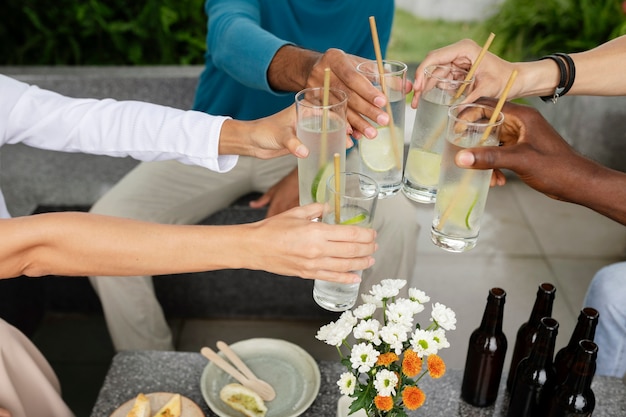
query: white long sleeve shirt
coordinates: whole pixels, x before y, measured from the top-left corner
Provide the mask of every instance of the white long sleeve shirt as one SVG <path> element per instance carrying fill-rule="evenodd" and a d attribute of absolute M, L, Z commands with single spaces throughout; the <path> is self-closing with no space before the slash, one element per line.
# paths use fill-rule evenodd
<path fill-rule="evenodd" d="M 69 98 L 53 92 L 29 85 L 0 74 L 0 145 L 21 143 L 37 148 L 58 151 L 77 152 L 118 157 L 128 156 L 142 161 L 177 160 L 183 163 L 202 166 L 217 172 L 227 172 L 236 165 L 238 156 L 234 155 L 218 155 L 219 138 L 222 125 L 228 117 L 212 116 L 196 111 L 186 111 L 144 102 Z M 0 190 L 0 218 L 10 217 Z"/>

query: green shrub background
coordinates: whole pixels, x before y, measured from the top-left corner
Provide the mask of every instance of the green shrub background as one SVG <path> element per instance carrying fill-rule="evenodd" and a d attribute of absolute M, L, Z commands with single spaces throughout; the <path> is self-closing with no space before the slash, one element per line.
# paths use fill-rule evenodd
<path fill-rule="evenodd" d="M 0 64 L 5 65 L 156 65 L 165 64 L 178 65 L 203 64 L 206 30 L 206 16 L 203 8 L 204 0 L 3 0 L 0 28 Z"/>
<path fill-rule="evenodd" d="M 2 0 L 0 27 L 0 65 L 202 65 L 205 47 L 206 17 L 203 7 L 204 0 Z M 397 10 L 388 56 L 408 62 L 419 62 L 429 50 L 441 47 L 467 37 L 481 44 L 486 40 L 489 32 L 494 32 L 496 37 L 490 51 L 510 60 L 529 60 L 554 52 L 573 52 L 590 49 L 615 37 L 626 34 L 625 0 L 504 0 L 498 13 L 482 23 L 426 21 L 401 10 Z"/>

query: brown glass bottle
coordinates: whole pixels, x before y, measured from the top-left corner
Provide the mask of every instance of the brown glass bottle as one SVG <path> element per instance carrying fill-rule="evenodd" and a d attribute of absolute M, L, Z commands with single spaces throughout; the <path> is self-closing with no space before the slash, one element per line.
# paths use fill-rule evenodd
<path fill-rule="evenodd" d="M 470 337 L 461 390 L 461 397 L 470 404 L 481 407 L 490 405 L 496 401 L 507 348 L 507 339 L 502 330 L 503 315 L 506 293 L 502 288 L 492 288 L 489 292 L 485 309 L 480 326 L 472 333 Z"/>
<path fill-rule="evenodd" d="M 548 405 L 546 417 L 590 417 L 595 407 L 595 396 L 591 388 L 591 385 L 595 371 L 598 346 L 593 341 L 584 339 L 578 342 L 576 354 L 564 383 L 558 386 Z"/>
<path fill-rule="evenodd" d="M 545 414 L 547 403 L 553 391 L 555 376 L 553 361 L 554 348 L 558 329 L 558 322 L 550 317 L 545 317 L 540 320 L 539 332 L 528 356 L 521 360 L 517 368 L 515 380 L 511 391 L 507 417 L 541 417 Z"/>
<path fill-rule="evenodd" d="M 554 362 L 556 373 L 556 386 L 564 382 L 570 370 L 575 357 L 579 348 L 579 342 L 584 339 L 593 341 L 599 317 L 599 313 L 596 309 L 589 307 L 585 307 L 580 311 L 576 326 L 567 345 L 557 352 L 555 356 Z"/>
<path fill-rule="evenodd" d="M 551 283 L 543 283 L 539 285 L 535 301 L 528 321 L 520 326 L 518 330 L 515 343 L 506 385 L 508 391 L 511 391 L 515 377 L 515 371 L 520 361 L 529 354 L 531 348 L 536 337 L 540 321 L 544 317 L 550 317 L 552 313 L 553 302 L 555 297 L 556 288 Z"/>

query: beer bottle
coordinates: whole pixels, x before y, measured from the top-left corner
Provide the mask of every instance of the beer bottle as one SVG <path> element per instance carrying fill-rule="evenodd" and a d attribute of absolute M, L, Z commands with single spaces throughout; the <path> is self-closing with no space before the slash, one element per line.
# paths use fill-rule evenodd
<path fill-rule="evenodd" d="M 504 308 L 506 293 L 502 288 L 492 288 L 489 292 L 485 309 L 480 326 L 472 333 L 470 337 L 461 390 L 461 397 L 470 404 L 481 407 L 490 405 L 495 402 L 497 395 L 507 348 L 507 339 L 502 330 Z"/>
<path fill-rule="evenodd" d="M 541 319 L 552 315 L 552 310 L 556 289 L 551 283 L 543 283 L 539 285 L 535 302 L 528 321 L 520 326 L 518 330 L 515 343 L 506 385 L 508 391 L 510 392 L 512 388 L 515 376 L 515 372 L 520 361 L 529 354 L 532 345 L 535 340 Z"/>
<path fill-rule="evenodd" d="M 555 376 L 553 361 L 554 348 L 558 329 L 558 322 L 550 317 L 545 317 L 540 320 L 540 327 L 535 341 L 528 356 L 521 360 L 516 371 L 516 377 L 511 391 L 507 417 L 542 417 L 545 413 L 547 404 L 553 391 Z"/>
<path fill-rule="evenodd" d="M 558 386 L 554 394 L 550 400 L 546 417 L 590 417 L 595 407 L 595 396 L 591 388 L 591 385 L 595 371 L 598 346 L 593 341 L 585 339 L 578 342 L 576 354 L 564 383 Z"/>
<path fill-rule="evenodd" d="M 556 384 L 558 385 L 565 381 L 578 350 L 580 340 L 587 339 L 593 341 L 599 317 L 599 313 L 596 309 L 589 307 L 585 307 L 580 311 L 577 323 L 569 341 L 568 345 L 559 350 L 555 356 L 554 362 L 556 373 Z"/>

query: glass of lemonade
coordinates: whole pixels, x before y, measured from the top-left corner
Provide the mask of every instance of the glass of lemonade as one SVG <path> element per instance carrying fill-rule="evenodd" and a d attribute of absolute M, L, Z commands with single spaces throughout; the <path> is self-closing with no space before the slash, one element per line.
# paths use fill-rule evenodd
<path fill-rule="evenodd" d="M 421 203 L 433 203 L 436 198 L 441 158 L 445 141 L 448 116 L 448 110 L 452 104 L 460 103 L 473 87 L 473 78 L 466 81 L 467 71 L 454 66 L 442 66 L 434 65 L 425 68 L 423 87 L 416 113 L 403 179 L 402 191 L 409 199 Z"/>
<path fill-rule="evenodd" d="M 505 116 L 501 112 L 494 123 L 489 123 L 494 110 L 493 107 L 477 104 L 461 104 L 450 107 L 448 114 L 447 132 L 440 172 L 439 187 L 435 204 L 431 233 L 431 239 L 435 245 L 452 252 L 463 252 L 475 247 L 478 238 L 481 220 L 486 202 L 492 174 L 492 170 L 463 169 L 457 166 L 454 160 L 456 154 L 464 148 L 499 145 L 498 135 Z"/>
<path fill-rule="evenodd" d="M 379 72 L 377 61 L 368 61 L 360 63 L 356 68 L 359 73 L 371 81 L 373 85 L 385 92 L 389 105 L 383 108 L 387 113 L 391 112 L 390 117 L 390 122 L 388 126 L 381 126 L 371 120 L 367 119 L 378 131 L 377 136 L 373 139 L 364 138 L 358 141 L 358 147 L 361 165 L 361 171 L 375 179 L 379 185 L 381 194 L 380 198 L 388 197 L 397 193 L 401 188 L 404 156 L 404 129 L 406 104 L 404 87 L 406 79 L 407 66 L 403 62 L 382 60 L 384 72 L 382 76 Z"/>
<path fill-rule="evenodd" d="M 324 87 L 304 89 L 296 94 L 295 98 L 297 117 L 297 137 L 311 151 L 307 157 L 298 159 L 299 200 L 300 206 L 316 202 L 323 203 L 326 181 L 334 171 L 334 162 L 333 157 L 336 152 L 340 155 L 340 169 L 345 170 L 347 109 L 347 94 L 341 90 L 330 88 L 328 92 L 328 104 L 324 106 Z"/>
<path fill-rule="evenodd" d="M 337 187 L 334 174 L 329 177 L 327 181 L 323 216 L 322 221 L 328 224 L 355 225 L 362 227 L 371 228 L 372 223 L 380 190 L 376 181 L 372 178 L 364 174 L 353 172 L 340 172 L 339 177 L 339 187 Z M 358 297 L 360 283 L 352 284 L 343 284 L 320 280 L 314 282 L 313 297 L 317 304 L 330 311 L 345 311 L 354 306 Z"/>

